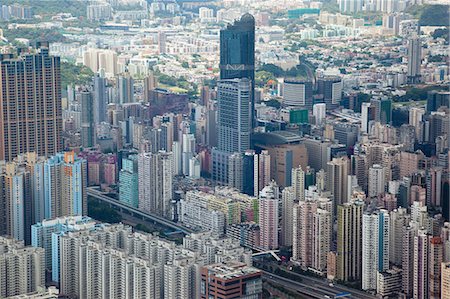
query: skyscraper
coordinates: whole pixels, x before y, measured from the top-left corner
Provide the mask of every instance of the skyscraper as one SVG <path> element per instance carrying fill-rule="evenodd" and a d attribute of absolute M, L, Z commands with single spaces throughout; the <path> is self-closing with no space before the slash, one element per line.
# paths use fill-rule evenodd
<path fill-rule="evenodd" d="M 421 79 L 421 62 L 422 56 L 421 58 L 422 53 L 421 48 L 422 47 L 420 39 L 417 37 L 412 37 L 408 42 L 408 61 L 407 80 L 409 84 L 415 84 L 420 83 Z"/>
<path fill-rule="evenodd" d="M 250 92 L 251 94 L 250 116 L 252 127 L 254 122 L 254 101 L 255 67 L 255 20 L 253 16 L 247 13 L 242 16 L 240 20 L 235 21 L 234 24 L 230 24 L 220 32 L 220 79 L 222 80 L 226 79 L 245 78 L 249 79 L 251 84 Z"/>
<path fill-rule="evenodd" d="M 389 236 L 390 218 L 388 212 L 385 210 L 381 210 L 377 213 L 371 214 L 364 214 L 363 217 L 362 227 L 363 231 L 362 236 L 362 290 L 376 290 L 377 286 L 377 272 L 382 272 L 389 269 Z"/>
<path fill-rule="evenodd" d="M 243 153 L 250 148 L 250 140 L 252 127 L 251 122 L 252 88 L 252 83 L 246 78 L 241 79 L 234 79 L 220 80 L 218 83 L 218 145 L 217 149 L 213 149 L 212 153 L 213 169 L 212 167 L 213 179 L 218 182 L 228 183 L 228 158 L 231 153 Z"/>
<path fill-rule="evenodd" d="M 371 197 L 376 197 L 383 194 L 385 191 L 385 173 L 384 169 L 381 165 L 375 164 L 373 166 L 369 168 L 368 189 L 368 196 Z"/>
<path fill-rule="evenodd" d="M 334 206 L 347 202 L 348 198 L 348 175 L 350 174 L 349 167 L 349 159 L 346 157 L 339 158 L 335 158 L 327 164 L 327 189 L 332 193 L 334 200 Z"/>
<path fill-rule="evenodd" d="M 82 147 L 86 148 L 93 147 L 96 143 L 96 127 L 94 118 L 95 114 L 94 105 L 94 98 L 92 92 L 86 89 L 80 92 L 81 110 L 81 143 Z"/>
<path fill-rule="evenodd" d="M 441 283 L 441 292 L 442 298 L 449 298 L 450 296 L 450 262 L 446 262 L 441 264 L 441 278 L 442 276 Z"/>
<path fill-rule="evenodd" d="M 139 208 L 147 212 L 154 213 L 160 216 L 170 218 L 172 214 L 171 203 L 173 196 L 173 189 L 172 185 L 173 173 L 173 160 L 172 153 L 168 153 L 164 151 L 161 151 L 157 153 L 142 153 L 138 155 L 139 192 Z"/>
<path fill-rule="evenodd" d="M 278 238 L 278 227 L 279 209 L 278 205 L 279 197 L 279 192 L 278 187 L 274 181 L 271 184 L 263 188 L 259 195 L 259 213 L 260 235 L 260 246 L 265 249 L 277 249 L 279 245 Z"/>
<path fill-rule="evenodd" d="M 122 160 L 122 168 L 119 174 L 119 199 L 120 201 L 137 208 L 139 204 L 139 196 L 138 173 L 138 166 L 137 155 L 129 155 L 126 159 L 125 156 Z"/>
<path fill-rule="evenodd" d="M 62 128 L 61 93 L 60 62 L 59 57 L 53 57 L 48 54 L 49 50 L 47 44 L 40 44 L 34 53 L 21 53 L 17 58 L 10 54 L 0 54 L 0 82 L 3 87 L 0 93 L 0 160 L 12 161 L 19 153 L 36 152 L 40 156 L 50 156 L 62 150 L 61 132 Z"/>
<path fill-rule="evenodd" d="M 337 221 L 338 225 L 337 232 L 337 250 L 336 273 L 336 278 L 341 280 L 348 281 L 357 280 L 361 278 L 362 242 L 362 219 L 364 203 L 361 201 L 350 202 L 338 206 L 337 211 Z"/>
<path fill-rule="evenodd" d="M 218 103 L 219 107 L 218 116 L 218 126 L 219 136 L 218 149 L 230 153 L 237 152 L 241 153 L 250 148 L 251 120 L 251 104 L 253 100 L 251 94 L 252 84 L 247 78 L 237 79 L 220 80 L 218 83 Z"/>
<path fill-rule="evenodd" d="M 414 268 L 413 281 L 413 298 L 422 299 L 428 298 L 429 282 L 429 247 L 430 243 L 429 241 L 429 237 L 426 230 L 419 230 L 418 234 L 414 238 L 414 245 L 413 264 Z"/>
<path fill-rule="evenodd" d="M 0 237 L 0 297 L 3 298 L 35 292 L 40 288 L 45 287 L 45 262 L 44 249 L 32 247 L 25 247 L 23 242 L 3 237 Z"/>
<path fill-rule="evenodd" d="M 338 76 L 326 76 L 319 78 L 317 82 L 318 86 L 318 93 L 323 95 L 327 110 L 334 109 L 338 107 L 342 98 L 342 79 Z"/>
<path fill-rule="evenodd" d="M 107 95 L 108 97 L 106 86 L 106 79 L 103 74 L 97 73 L 94 77 L 93 81 L 94 83 L 94 90 L 93 88 L 94 96 L 94 120 L 96 124 L 100 123 L 105 121 L 106 119 Z"/>
<path fill-rule="evenodd" d="M 46 219 L 64 216 L 79 215 L 86 215 L 87 211 L 87 163 L 85 160 L 78 158 L 74 152 L 59 153 L 45 161 L 44 168 L 45 198 L 44 206 Z"/>
<path fill-rule="evenodd" d="M 292 171 L 292 186 L 294 190 L 295 198 L 298 201 L 304 201 L 305 199 L 305 174 L 301 166 L 296 167 L 298 168 L 293 168 Z"/>

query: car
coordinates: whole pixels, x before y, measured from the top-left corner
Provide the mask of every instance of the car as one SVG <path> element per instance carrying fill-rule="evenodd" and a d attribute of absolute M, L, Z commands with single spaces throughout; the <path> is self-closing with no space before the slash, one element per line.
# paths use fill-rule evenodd
<path fill-rule="evenodd" d="M 329 283 L 330 288 L 331 287 L 334 287 L 334 284 L 333 283 Z"/>
<path fill-rule="evenodd" d="M 330 299 L 331 297 L 327 295 L 324 295 L 324 298 L 326 298 Z"/>

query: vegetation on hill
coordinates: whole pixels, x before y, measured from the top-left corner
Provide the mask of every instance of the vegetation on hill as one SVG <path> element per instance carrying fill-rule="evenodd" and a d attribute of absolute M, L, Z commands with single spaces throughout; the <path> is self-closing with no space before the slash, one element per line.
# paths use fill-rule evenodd
<path fill-rule="evenodd" d="M 10 42 L 14 43 L 15 38 L 21 38 L 28 39 L 33 46 L 37 41 L 47 41 L 51 43 L 56 42 L 62 42 L 66 40 L 66 39 L 61 32 L 55 29 L 36 29 L 22 28 L 14 29 L 10 30 L 10 29 L 3 28 L 4 37 Z"/>
<path fill-rule="evenodd" d="M 102 222 L 113 223 L 118 223 L 122 221 L 122 218 L 118 212 L 112 208 L 107 204 L 94 200 L 89 200 L 88 205 L 88 216 L 94 219 Z"/>
<path fill-rule="evenodd" d="M 419 19 L 419 24 L 422 26 L 449 26 L 450 22 L 449 12 L 450 6 L 448 5 L 415 5 L 408 9 L 408 13 Z"/>
<path fill-rule="evenodd" d="M 61 88 L 64 89 L 70 84 L 81 85 L 90 83 L 94 74 L 91 69 L 85 66 L 81 65 L 77 65 L 73 63 L 67 62 L 61 62 Z"/>
<path fill-rule="evenodd" d="M 38 15 L 47 16 L 54 15 L 60 13 L 70 13 L 76 17 L 82 16 L 86 16 L 86 7 L 88 2 L 80 0 L 59 0 L 55 1 L 41 0 L 2 0 L 1 3 L 3 5 L 7 5 L 18 4 L 26 6 L 31 6 L 33 10 L 33 14 Z"/>

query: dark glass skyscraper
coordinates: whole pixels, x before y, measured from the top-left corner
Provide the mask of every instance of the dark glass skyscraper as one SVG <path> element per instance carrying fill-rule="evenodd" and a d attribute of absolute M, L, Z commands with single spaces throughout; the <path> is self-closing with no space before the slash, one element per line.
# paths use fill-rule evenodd
<path fill-rule="evenodd" d="M 251 80 L 252 84 L 252 123 L 254 123 L 254 96 L 255 64 L 255 20 L 253 16 L 247 13 L 242 16 L 240 20 L 236 20 L 234 24 L 230 24 L 220 32 L 220 79 L 224 79 L 247 78 Z"/>

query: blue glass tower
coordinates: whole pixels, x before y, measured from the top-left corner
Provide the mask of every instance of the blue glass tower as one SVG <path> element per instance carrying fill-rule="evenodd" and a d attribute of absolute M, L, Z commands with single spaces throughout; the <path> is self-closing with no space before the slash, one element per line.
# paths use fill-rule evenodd
<path fill-rule="evenodd" d="M 230 24 L 220 32 L 220 79 L 224 79 L 247 78 L 251 80 L 252 84 L 252 104 L 251 108 L 252 124 L 254 124 L 254 97 L 255 65 L 255 20 L 253 16 L 247 13 L 242 16 L 240 20 L 236 20 L 234 24 Z"/>

